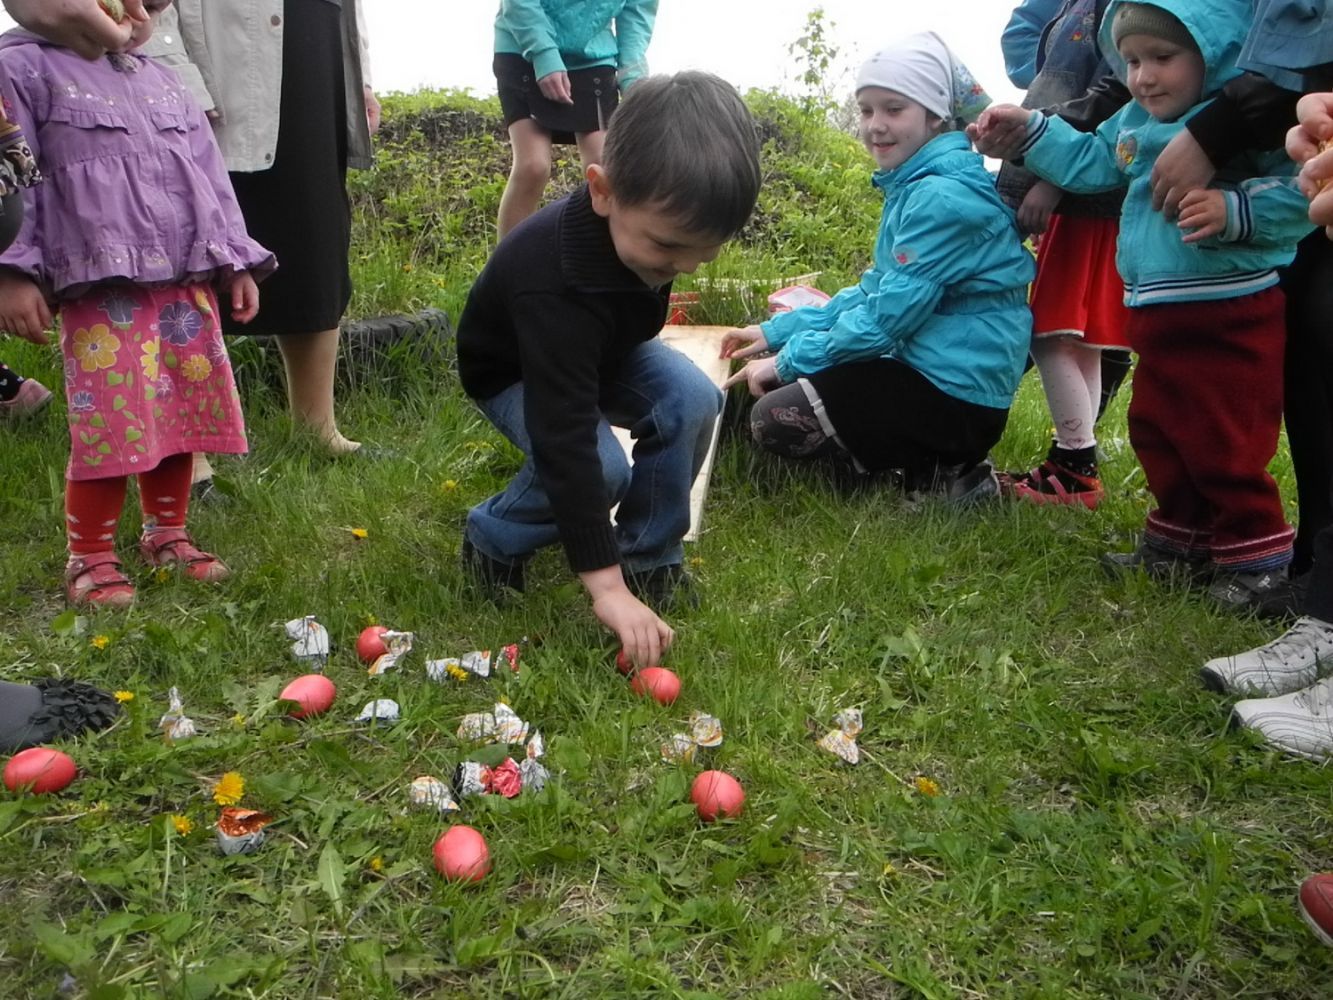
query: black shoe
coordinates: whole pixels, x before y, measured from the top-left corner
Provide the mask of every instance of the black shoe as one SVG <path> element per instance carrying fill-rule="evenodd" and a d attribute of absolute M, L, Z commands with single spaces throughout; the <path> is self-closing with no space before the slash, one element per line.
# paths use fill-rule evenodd
<path fill-rule="evenodd" d="M 1212 580 L 1213 570 L 1211 564 L 1202 559 L 1191 559 L 1141 544 L 1136 550 L 1127 553 L 1115 552 L 1103 554 L 1098 561 L 1109 576 L 1118 579 L 1136 573 L 1144 573 L 1153 579 L 1164 582 L 1178 581 L 1191 586 L 1204 586 Z"/>
<path fill-rule="evenodd" d="M 460 552 L 460 561 L 465 574 L 489 601 L 499 604 L 505 602 L 508 592 L 525 593 L 525 567 L 523 562 L 507 563 L 494 559 L 478 550 L 465 535 Z"/>
<path fill-rule="evenodd" d="M 1263 619 L 1282 622 L 1291 622 L 1302 615 L 1308 586 L 1309 572 L 1293 577 L 1289 575 L 1282 580 L 1279 585 L 1258 600 L 1254 607 L 1256 614 Z"/>
<path fill-rule="evenodd" d="M 0 697 L 5 700 L 4 710 L 0 712 L 0 752 L 13 752 L 32 746 L 48 743 L 66 736 L 74 736 L 88 730 L 100 730 L 109 727 L 120 714 L 120 706 L 112 695 L 84 682 L 64 680 L 41 680 L 32 685 L 0 683 Z"/>
<path fill-rule="evenodd" d="M 673 564 L 635 572 L 627 568 L 622 571 L 629 589 L 642 601 L 660 612 L 699 607 L 700 595 L 690 576 L 680 564 Z"/>
<path fill-rule="evenodd" d="M 1281 596 L 1287 589 L 1287 581 L 1284 571 L 1245 573 L 1219 571 L 1216 580 L 1209 589 L 1209 596 L 1224 609 L 1239 612 L 1257 612 L 1260 603 L 1272 598 L 1281 601 Z"/>

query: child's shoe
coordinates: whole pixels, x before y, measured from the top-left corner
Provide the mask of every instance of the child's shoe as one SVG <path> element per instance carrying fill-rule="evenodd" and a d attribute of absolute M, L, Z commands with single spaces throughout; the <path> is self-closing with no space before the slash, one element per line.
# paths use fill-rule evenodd
<path fill-rule="evenodd" d="M 634 572 L 626 567 L 623 572 L 628 587 L 641 601 L 660 612 L 668 612 L 685 608 L 697 608 L 700 603 L 699 593 L 687 571 L 679 564 L 672 564 Z"/>
<path fill-rule="evenodd" d="M 1214 583 L 1209 587 L 1209 596 L 1226 610 L 1241 612 L 1254 611 L 1261 603 L 1284 589 L 1286 578 L 1284 571 L 1278 570 L 1249 573 L 1241 573 L 1224 570 L 1218 570 Z"/>
<path fill-rule="evenodd" d="M 44 408 L 52 399 L 52 392 L 39 382 L 31 378 L 26 378 L 20 385 L 17 393 L 12 399 L 0 401 L 0 416 L 11 418 L 21 418 L 33 416 Z"/>
<path fill-rule="evenodd" d="M 1333 947 L 1333 873 L 1321 873 L 1309 876 L 1301 885 L 1298 896 L 1298 908 L 1307 924 L 1322 943 Z"/>
<path fill-rule="evenodd" d="M 1081 505 L 1091 510 L 1096 509 L 1104 495 L 1103 485 L 1096 474 L 1085 475 L 1068 468 L 1049 458 L 1027 473 L 1007 475 L 1002 479 L 1002 488 L 1005 495 L 1038 505 Z"/>
<path fill-rule="evenodd" d="M 1288 632 L 1265 645 L 1231 656 L 1211 659 L 1201 669 L 1201 677 L 1206 687 L 1219 693 L 1266 696 L 1280 695 L 1306 688 L 1325 674 L 1333 672 L 1333 624 L 1308 616 L 1299 619 Z"/>
<path fill-rule="evenodd" d="M 1333 677 L 1327 677 L 1299 691 L 1270 698 L 1243 700 L 1233 706 L 1232 714 L 1233 724 L 1255 731 L 1272 747 L 1292 755 L 1315 760 L 1322 760 L 1333 756 Z"/>
<path fill-rule="evenodd" d="M 121 562 L 113 551 L 107 551 L 71 557 L 67 563 L 65 574 L 65 589 L 68 602 L 77 607 L 122 609 L 131 606 L 135 597 L 135 587 L 121 570 Z"/>
<path fill-rule="evenodd" d="M 1136 550 L 1126 553 L 1104 553 L 1098 561 L 1109 576 L 1120 578 L 1141 572 L 1156 580 L 1164 582 L 1178 580 L 1189 585 L 1203 585 L 1212 578 L 1212 566 L 1205 559 L 1193 559 L 1165 551 L 1142 543 Z"/>
<path fill-rule="evenodd" d="M 187 531 L 178 527 L 156 527 L 145 529 L 140 539 L 139 550 L 143 559 L 149 566 L 158 567 L 180 566 L 191 579 L 202 582 L 217 582 L 227 579 L 231 574 L 229 568 L 215 555 L 201 551 L 193 543 Z"/>
<path fill-rule="evenodd" d="M 525 564 L 521 561 L 513 563 L 506 563 L 491 557 L 481 551 L 464 535 L 460 553 L 460 561 L 465 574 L 487 599 L 496 604 L 504 604 L 508 592 L 524 593 L 526 585 L 525 576 Z"/>

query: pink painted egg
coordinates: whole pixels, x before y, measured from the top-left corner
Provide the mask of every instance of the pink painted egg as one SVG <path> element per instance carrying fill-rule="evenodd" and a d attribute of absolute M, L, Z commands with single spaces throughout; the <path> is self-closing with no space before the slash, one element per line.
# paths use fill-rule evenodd
<path fill-rule="evenodd" d="M 444 878 L 453 881 L 479 881 L 490 871 L 491 865 L 488 846 L 482 835 L 472 827 L 464 825 L 455 825 L 448 828 L 435 843 L 433 850 L 435 867 Z"/>
<path fill-rule="evenodd" d="M 680 694 L 681 683 L 677 675 L 671 670 L 660 667 L 647 667 L 633 675 L 630 686 L 633 691 L 642 696 L 650 696 L 663 705 L 671 705 Z"/>
<path fill-rule="evenodd" d="M 28 791 L 35 794 L 42 794 L 59 791 L 69 785 L 75 779 L 77 768 L 71 757 L 61 751 L 45 747 L 33 747 L 16 754 L 7 762 L 3 772 L 3 782 L 12 791 Z"/>
<path fill-rule="evenodd" d="M 287 685 L 279 695 L 281 700 L 297 703 L 288 713 L 294 718 L 302 719 L 325 712 L 330 708 L 336 698 L 336 686 L 323 674 L 307 674 L 295 679 Z"/>
<path fill-rule="evenodd" d="M 373 625 L 364 629 L 360 634 L 356 643 L 356 650 L 359 657 L 363 662 L 370 664 L 388 651 L 382 637 L 389 629 L 381 625 Z"/>
<path fill-rule="evenodd" d="M 719 818 L 736 818 L 742 813 L 745 797 L 745 793 L 740 783 L 732 776 L 722 771 L 710 770 L 699 774 L 692 784 L 690 798 L 696 806 L 699 817 L 706 822 L 713 822 Z"/>

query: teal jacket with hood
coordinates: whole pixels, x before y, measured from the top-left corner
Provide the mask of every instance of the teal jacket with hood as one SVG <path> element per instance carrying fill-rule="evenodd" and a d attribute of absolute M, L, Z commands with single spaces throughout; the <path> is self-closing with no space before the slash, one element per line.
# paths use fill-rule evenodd
<path fill-rule="evenodd" d="M 1276 269 L 1291 262 L 1297 242 L 1314 228 L 1307 216 L 1308 204 L 1294 184 L 1295 166 L 1282 152 L 1241 157 L 1219 172 L 1212 185 L 1224 192 L 1228 219 L 1221 235 L 1187 245 L 1177 224 L 1152 207 L 1151 174 L 1153 164 L 1167 144 L 1227 81 L 1238 75 L 1237 60 L 1249 27 L 1252 10 L 1251 0 L 1211 0 L 1206 4 L 1184 0 L 1160 0 L 1156 4 L 1182 21 L 1197 43 L 1205 63 L 1204 100 L 1172 122 L 1159 121 L 1133 100 L 1093 133 L 1080 133 L 1058 118 L 1033 113 L 1021 153 L 1026 168 L 1066 190 L 1087 193 L 1127 187 L 1117 246 L 1117 266 L 1125 286 L 1125 304 L 1134 307 L 1170 302 L 1221 300 L 1251 294 L 1278 283 Z M 1122 78 L 1126 70 L 1111 41 L 1111 23 L 1122 0 L 1113 0 L 1100 28 L 1102 48 Z"/>
<path fill-rule="evenodd" d="M 502 0 L 495 24 L 495 52 L 520 55 L 534 65 L 534 74 L 538 80 L 552 73 L 608 64 L 616 68 L 622 90 L 647 72 L 646 52 L 654 29 L 658 0 Z"/>
<path fill-rule="evenodd" d="M 778 350 L 777 371 L 785 383 L 842 363 L 882 357 L 899 360 L 922 374 L 946 394 L 978 405 L 1006 409 L 1011 405 L 1028 353 L 1032 326 L 1026 291 L 1036 271 L 1032 256 L 1023 248 L 1012 211 L 1000 201 L 993 180 L 963 133 L 951 132 L 934 137 L 897 169 L 875 172 L 873 182 L 885 199 L 873 263 L 855 286 L 842 290 L 827 304 L 781 314 L 761 325 L 769 346 Z"/>

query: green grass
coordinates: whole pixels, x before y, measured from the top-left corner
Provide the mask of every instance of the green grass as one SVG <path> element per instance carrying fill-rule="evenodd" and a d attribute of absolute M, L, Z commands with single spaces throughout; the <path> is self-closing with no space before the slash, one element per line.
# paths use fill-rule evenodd
<path fill-rule="evenodd" d="M 33 424 L 1 430 L 0 677 L 74 676 L 136 694 L 122 724 L 67 745 L 83 772 L 65 793 L 36 799 L 0 794 L 0 994 L 49 997 L 69 970 L 86 997 L 592 997 L 1327 997 L 1333 959 L 1306 931 L 1293 908 L 1295 884 L 1333 856 L 1328 774 L 1226 730 L 1227 704 L 1198 685 L 1202 660 L 1266 640 L 1271 628 L 1219 614 L 1188 593 L 1103 579 L 1095 555 L 1130 544 L 1149 501 L 1125 439 L 1123 400 L 1102 425 L 1110 500 L 1098 513 L 1000 506 L 965 513 L 876 490 L 847 497 L 818 473 L 761 458 L 729 421 L 700 540 L 689 551 L 705 604 L 674 620 L 683 697 L 671 710 L 637 700 L 611 665 L 612 648 L 556 552 L 538 557 L 527 600 L 499 611 L 466 591 L 455 563 L 464 513 L 514 472 L 518 459 L 463 398 L 452 371 L 400 359 L 393 384 L 364 379 L 342 396 L 346 430 L 398 450 L 391 458 L 327 462 L 289 431 L 280 398 L 253 374 L 254 353 L 239 347 L 253 454 L 218 464 L 234 502 L 193 513 L 196 536 L 232 563 L 236 577 L 215 590 L 140 574 L 140 601 L 130 613 L 63 616 L 61 496 L 67 433 L 58 407 Z M 390 146 L 384 173 L 358 179 L 357 314 L 439 305 L 456 310 L 487 245 L 497 179 L 422 139 Z M 770 146 L 771 186 L 760 222 L 711 274 L 763 276 L 822 266 L 832 285 L 862 265 L 874 222 L 873 194 L 858 186 L 820 210 L 819 158 L 852 175 L 856 148 L 792 115 Z M 405 785 L 418 773 L 445 775 L 470 752 L 454 736 L 459 717 L 503 698 L 545 734 L 554 781 L 539 795 L 468 800 L 462 818 L 488 837 L 496 869 L 476 887 L 444 884 L 429 861 L 442 820 L 406 809 Z M 704 828 L 685 799 L 694 766 L 663 764 L 657 748 L 695 708 L 721 717 L 727 738 L 706 760 L 739 776 L 750 798 L 741 820 Z M 274 698 L 298 669 L 275 623 L 312 612 L 338 644 L 327 671 L 340 690 L 333 712 L 303 725 L 283 721 Z M 246 777 L 245 803 L 279 817 L 259 854 L 223 859 L 213 847 L 211 781 L 230 769 Z M 422 660 L 541 634 L 518 675 L 443 687 L 425 680 Z M 418 647 L 398 673 L 369 679 L 351 647 L 370 619 L 416 631 Z M 1019 467 L 1043 451 L 1049 424 L 1035 379 L 1028 380 L 996 458 Z M 864 709 L 863 762 L 851 768 L 814 746 L 840 707 Z M 169 747 L 154 728 L 174 684 L 204 735 Z M 369 731 L 349 721 L 372 696 L 398 699 L 406 717 L 394 729 Z M 56 355 L 6 341 L 10 365 L 59 385 Z M 398 131 L 442 106 L 439 97 L 389 105 Z M 705 294 L 709 317 L 740 322 L 740 303 Z M 194 833 L 172 833 L 170 815 L 191 817 Z M 129 552 L 136 526 L 127 513 L 119 540 Z M 937 797 L 917 790 L 918 776 L 939 784 Z M 1285 460 L 1275 470 L 1293 496 Z"/>

